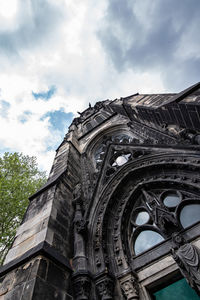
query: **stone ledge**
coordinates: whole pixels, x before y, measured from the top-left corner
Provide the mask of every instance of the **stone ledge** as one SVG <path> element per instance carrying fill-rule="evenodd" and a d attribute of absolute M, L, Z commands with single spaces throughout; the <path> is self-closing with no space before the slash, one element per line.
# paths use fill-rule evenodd
<path fill-rule="evenodd" d="M 43 256 L 48 258 L 55 262 L 55 263 L 64 267 L 71 273 L 72 273 L 72 269 L 70 265 L 69 259 L 68 259 L 62 255 L 53 247 L 46 242 L 42 242 L 35 247 L 27 251 L 26 253 L 10 262 L 0 268 L 0 277 L 4 276 L 5 274 L 25 263 L 31 259 L 39 255 L 43 255 Z"/>
<path fill-rule="evenodd" d="M 65 167 L 64 170 L 63 170 L 59 173 L 54 175 L 50 178 L 48 180 L 44 186 L 38 190 L 35 194 L 31 195 L 29 198 L 30 201 L 37 197 L 38 196 L 43 192 L 47 190 L 49 188 L 57 184 L 59 181 L 62 175 L 67 171 L 67 167 Z"/>

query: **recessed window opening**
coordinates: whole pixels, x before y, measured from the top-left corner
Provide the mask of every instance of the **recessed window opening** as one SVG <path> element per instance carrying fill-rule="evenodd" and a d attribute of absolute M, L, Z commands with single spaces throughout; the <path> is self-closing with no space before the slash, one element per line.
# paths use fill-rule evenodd
<path fill-rule="evenodd" d="M 150 249 L 171 236 L 170 226 L 163 227 L 169 222 L 174 227 L 173 231 L 182 230 L 200 221 L 200 200 L 188 191 L 175 189 L 158 189 L 160 188 L 146 191 L 142 188 L 141 196 L 132 196 L 132 203 L 135 203 L 130 216 L 129 227 L 129 241 L 131 250 L 134 257 Z M 161 220 L 165 218 L 163 223 Z"/>
<path fill-rule="evenodd" d="M 97 123 L 101 123 L 103 120 L 103 118 L 99 115 L 95 117 L 95 120 Z"/>
<path fill-rule="evenodd" d="M 190 225 L 194 224 L 199 221 L 200 221 L 200 204 L 188 204 L 183 207 L 180 214 L 180 221 L 184 229 L 185 228 L 190 226 Z"/>
<path fill-rule="evenodd" d="M 197 300 L 200 298 L 199 297 L 196 292 L 192 289 L 184 278 L 181 279 L 163 288 L 152 294 L 152 299 L 157 300 L 169 300 L 167 299 L 174 300 L 178 300 L 176 299 L 185 300 Z"/>
<path fill-rule="evenodd" d="M 165 240 L 164 239 L 159 233 L 152 230 L 144 230 L 138 235 L 135 241 L 134 250 L 135 250 L 135 254 L 137 255 L 147 250 L 161 242 Z"/>
<path fill-rule="evenodd" d="M 88 131 L 92 129 L 92 126 L 90 122 L 88 122 L 87 124 L 86 122 L 86 126 L 85 124 L 87 131 L 88 129 Z"/>

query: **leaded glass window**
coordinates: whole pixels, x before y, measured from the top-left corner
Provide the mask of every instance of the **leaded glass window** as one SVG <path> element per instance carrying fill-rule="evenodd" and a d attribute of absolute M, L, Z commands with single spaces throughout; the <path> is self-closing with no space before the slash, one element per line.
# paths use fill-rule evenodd
<path fill-rule="evenodd" d="M 154 188 L 146 190 L 142 190 L 135 200 L 133 197 L 132 202 L 134 203 L 129 223 L 129 241 L 133 256 L 141 254 L 144 252 L 161 243 L 166 239 L 170 237 L 173 232 L 176 232 L 188 227 L 200 221 L 200 199 L 198 195 L 189 192 L 185 190 L 167 189 L 159 189 Z"/>
<path fill-rule="evenodd" d="M 140 232 L 135 241 L 134 248 L 135 253 L 136 255 L 141 253 L 147 250 L 157 244 L 163 241 L 164 241 L 164 239 L 158 232 L 151 230 L 144 230 Z"/>
<path fill-rule="evenodd" d="M 200 202 L 199 204 L 195 204 L 196 203 L 192 204 L 186 204 L 181 210 L 180 215 L 180 219 L 181 225 L 185 228 L 191 225 L 192 225 L 197 222 L 200 221 Z"/>

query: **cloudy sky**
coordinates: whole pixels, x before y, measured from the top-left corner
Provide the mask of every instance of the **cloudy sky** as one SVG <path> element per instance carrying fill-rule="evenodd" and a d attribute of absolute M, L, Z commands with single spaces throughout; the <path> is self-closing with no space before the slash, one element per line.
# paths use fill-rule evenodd
<path fill-rule="evenodd" d="M 199 16 L 200 6 L 200 0 L 39 0 L 0 0 L 0 144 L 1 154 L 6 151 L 18 151 L 30 155 L 37 156 L 39 165 L 43 169 L 49 171 L 55 152 L 56 147 L 60 144 L 69 125 L 77 111 L 84 110 L 90 101 L 93 105 L 98 100 L 120 98 L 137 92 L 142 93 L 178 92 L 200 80 L 200 20 Z"/>

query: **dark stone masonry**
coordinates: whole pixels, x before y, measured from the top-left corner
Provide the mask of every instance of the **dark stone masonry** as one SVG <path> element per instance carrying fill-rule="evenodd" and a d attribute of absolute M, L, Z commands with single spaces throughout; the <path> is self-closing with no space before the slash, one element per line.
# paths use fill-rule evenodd
<path fill-rule="evenodd" d="M 93 300 L 124 299 L 170 299 L 172 294 L 181 299 L 197 299 L 200 294 L 200 138 L 200 82 L 177 94 L 136 94 L 123 98 L 98 102 L 93 107 L 89 106 L 79 117 L 74 119 L 63 141 L 57 150 L 48 181 L 38 192 L 30 197 L 30 203 L 22 223 L 19 227 L 13 244 L 0 271 L 0 300 L 54 300 L 80 300 L 89 299 Z"/>

